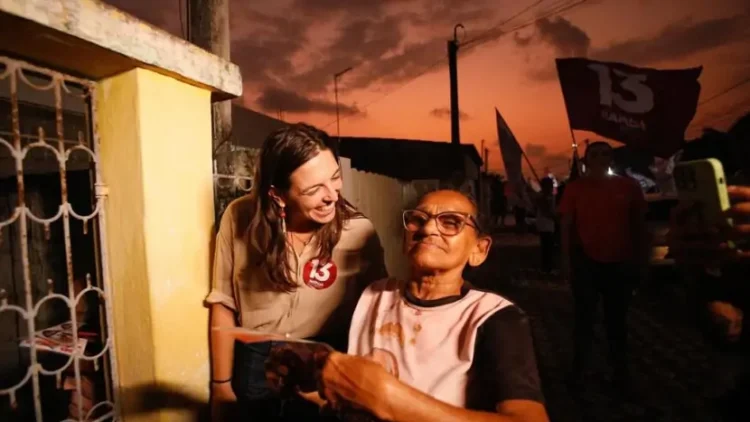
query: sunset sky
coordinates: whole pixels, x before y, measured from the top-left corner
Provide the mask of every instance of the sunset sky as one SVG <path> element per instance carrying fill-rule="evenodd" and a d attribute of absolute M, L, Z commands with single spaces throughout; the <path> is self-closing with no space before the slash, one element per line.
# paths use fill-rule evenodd
<path fill-rule="evenodd" d="M 750 2 L 743 0 L 423 0 L 287 0 L 267 1 L 231 0 L 232 61 L 240 65 L 245 85 L 241 102 L 247 107 L 289 121 L 306 121 L 336 133 L 333 74 L 353 65 L 354 69 L 341 78 L 339 92 L 342 113 L 341 135 L 404 138 L 443 141 L 450 140 L 449 87 L 446 46 L 456 23 L 462 23 L 467 31 L 459 31 L 459 41 L 482 39 L 459 50 L 459 90 L 462 142 L 479 145 L 482 139 L 490 150 L 489 169 L 502 171 L 493 110 L 497 106 L 539 172 L 546 166 L 563 176 L 570 156 L 571 138 L 554 64 L 555 57 L 585 57 L 653 68 L 679 68 L 703 66 L 701 100 L 697 115 L 686 135 L 688 139 L 697 136 L 704 125 L 725 129 L 739 116 L 750 111 L 750 83 L 746 83 L 717 98 L 710 98 L 750 78 Z M 112 4 L 174 34 L 182 36 L 180 13 L 187 24 L 180 0 L 106 0 Z M 576 131 L 579 141 L 596 135 Z"/>

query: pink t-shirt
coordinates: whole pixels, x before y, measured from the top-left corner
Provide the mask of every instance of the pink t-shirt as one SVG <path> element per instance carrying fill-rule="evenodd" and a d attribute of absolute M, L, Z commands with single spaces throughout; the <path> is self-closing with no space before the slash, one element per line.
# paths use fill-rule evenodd
<path fill-rule="evenodd" d="M 404 296 L 405 283 L 390 278 L 373 284 L 366 289 L 360 299 L 352 321 L 349 339 L 349 354 L 368 356 L 380 363 L 403 382 L 439 400 L 460 407 L 466 407 L 469 372 L 475 357 L 475 345 L 478 329 L 485 321 L 504 308 L 512 306 L 511 302 L 496 294 L 470 289 L 459 299 L 441 306 L 429 307 L 419 306 L 406 300 Z"/>

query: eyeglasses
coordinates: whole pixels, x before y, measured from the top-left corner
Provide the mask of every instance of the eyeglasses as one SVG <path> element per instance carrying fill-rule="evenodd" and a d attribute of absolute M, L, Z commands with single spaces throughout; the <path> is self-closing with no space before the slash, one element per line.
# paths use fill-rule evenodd
<path fill-rule="evenodd" d="M 436 214 L 430 214 L 420 210 L 407 210 L 403 212 L 403 220 L 404 228 L 410 232 L 416 232 L 420 230 L 433 218 L 436 220 L 438 231 L 445 236 L 454 236 L 459 234 L 466 225 L 478 231 L 478 225 L 476 219 L 471 214 L 467 213 L 449 211 Z"/>

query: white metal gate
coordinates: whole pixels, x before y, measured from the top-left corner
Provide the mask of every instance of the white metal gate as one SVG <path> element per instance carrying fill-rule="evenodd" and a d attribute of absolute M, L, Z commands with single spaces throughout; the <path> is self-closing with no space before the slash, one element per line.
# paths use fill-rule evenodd
<path fill-rule="evenodd" d="M 0 194 L 6 212 L 0 212 L 1 257 L 0 266 L 0 341 L 3 345 L 0 351 L 0 418 L 44 420 L 114 420 L 118 414 L 116 393 L 117 377 L 111 304 L 111 287 L 107 265 L 104 201 L 108 193 L 99 169 L 96 123 L 95 83 L 0 55 L 0 180 L 4 184 Z"/>

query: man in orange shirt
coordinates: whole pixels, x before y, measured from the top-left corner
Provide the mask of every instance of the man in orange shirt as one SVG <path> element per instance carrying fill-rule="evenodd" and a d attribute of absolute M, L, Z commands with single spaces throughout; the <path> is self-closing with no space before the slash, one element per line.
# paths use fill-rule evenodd
<path fill-rule="evenodd" d="M 575 311 L 575 356 L 571 381 L 578 384 L 588 363 L 593 339 L 593 327 L 598 300 L 602 298 L 607 336 L 609 345 L 609 357 L 614 370 L 614 381 L 618 386 L 628 388 L 629 374 L 627 363 L 627 340 L 626 317 L 633 286 L 643 279 L 647 266 L 648 252 L 645 222 L 646 202 L 640 186 L 632 179 L 609 174 L 613 151 L 610 145 L 604 142 L 595 142 L 587 147 L 584 159 L 586 171 L 583 177 L 572 182 L 567 186 L 560 205 L 563 258 L 563 271 L 571 282 Z"/>

